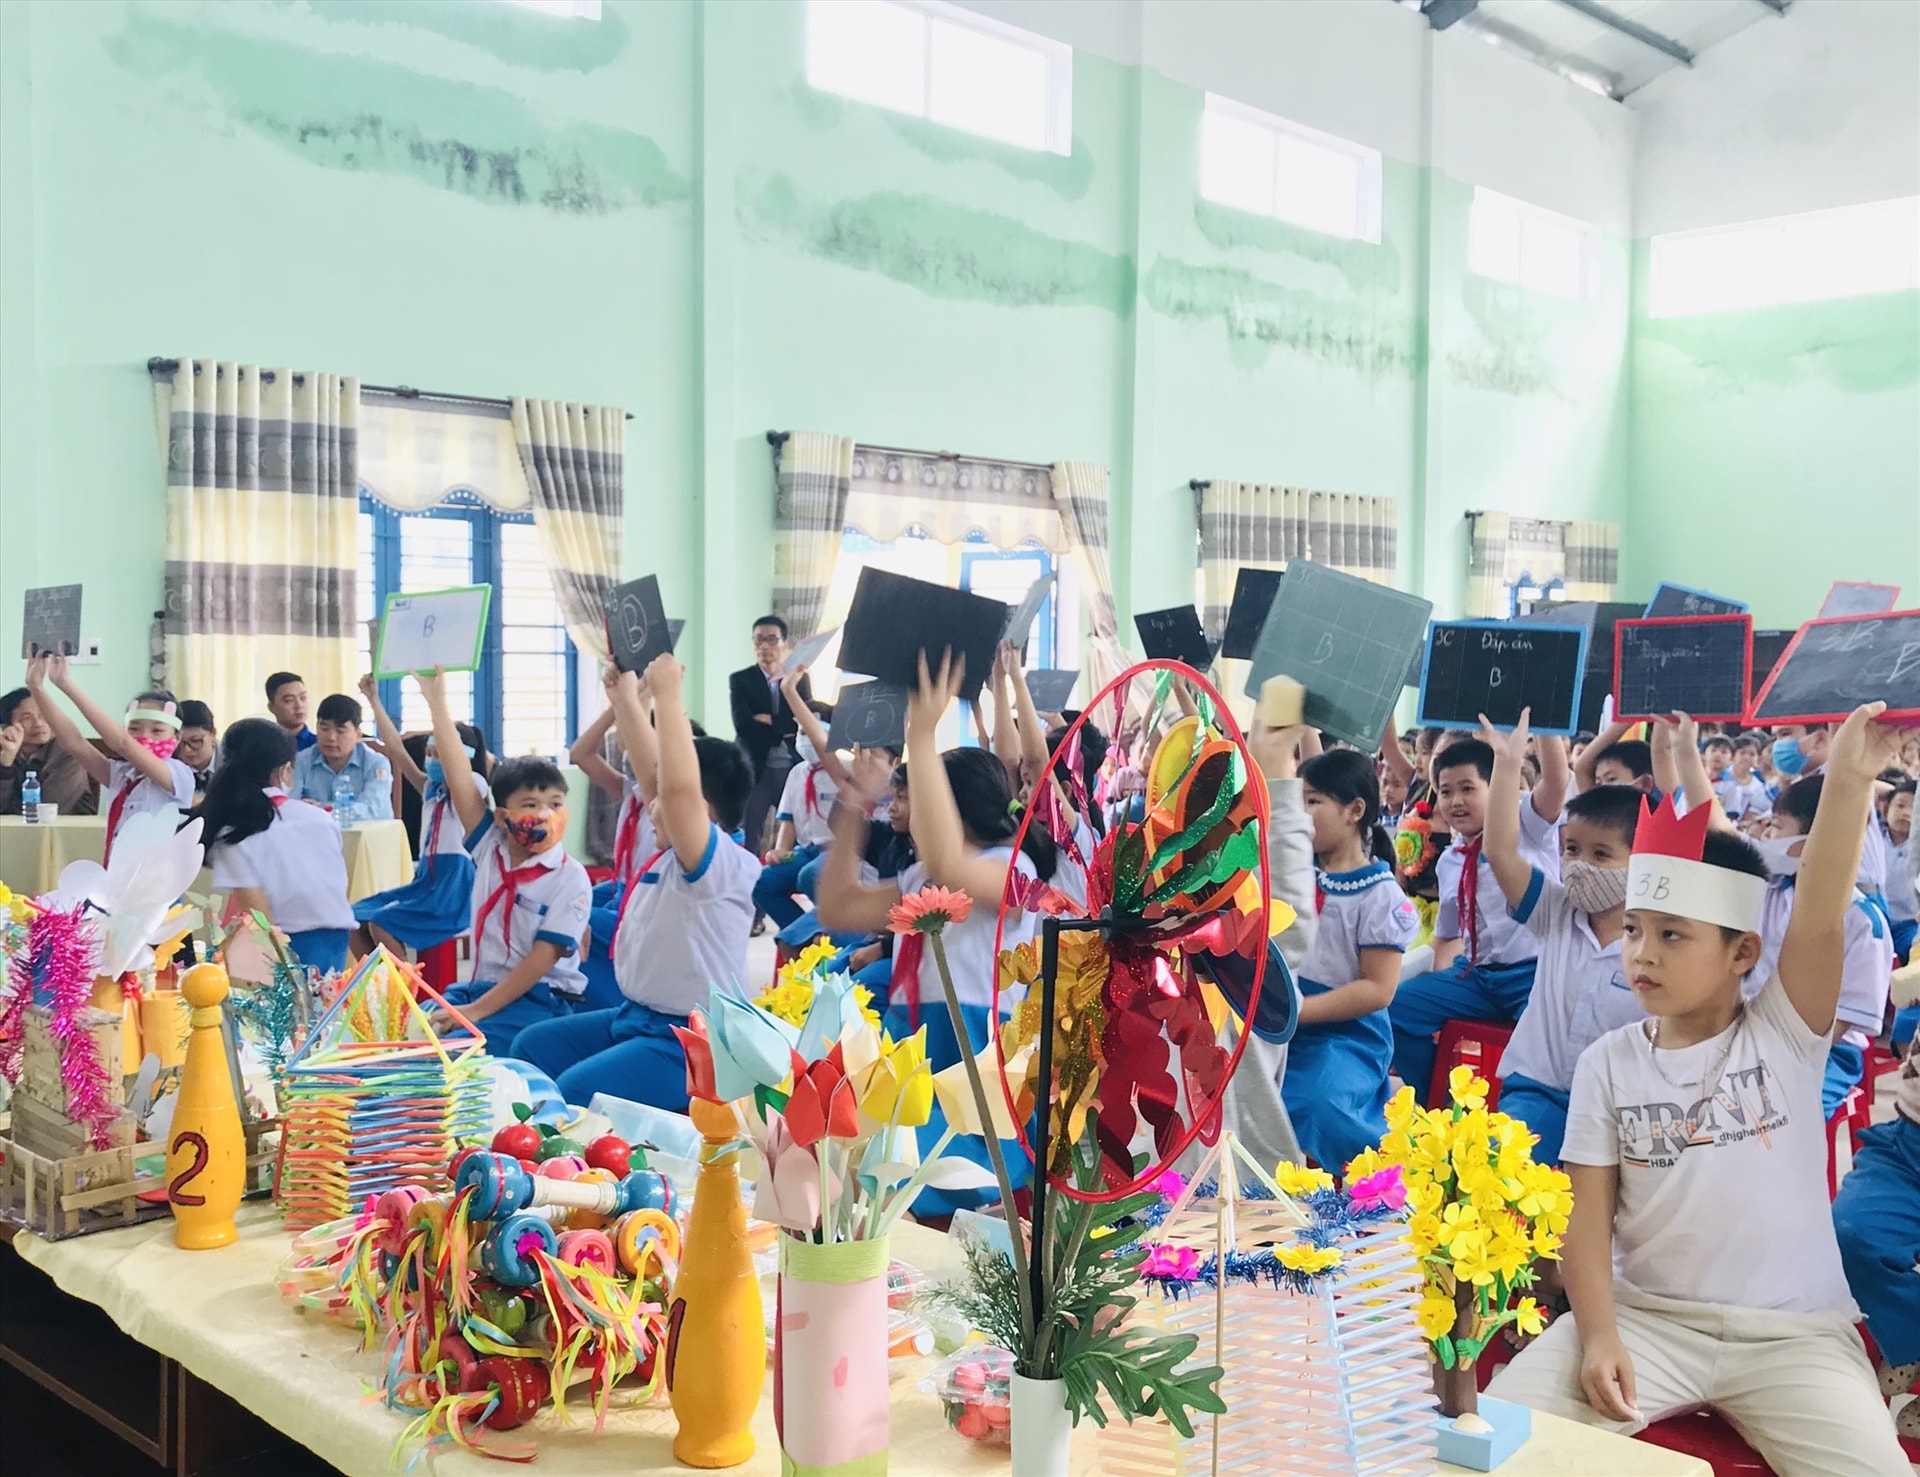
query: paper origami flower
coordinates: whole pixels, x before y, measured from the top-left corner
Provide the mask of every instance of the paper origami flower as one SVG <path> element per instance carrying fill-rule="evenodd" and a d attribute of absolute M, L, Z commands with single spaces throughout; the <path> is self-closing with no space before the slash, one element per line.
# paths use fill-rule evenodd
<path fill-rule="evenodd" d="M 53 911 L 86 910 L 88 925 L 100 944 L 96 972 L 110 978 L 147 968 L 154 960 L 153 947 L 180 932 L 179 921 L 168 922 L 177 901 L 192 885 L 202 866 L 201 823 L 197 818 L 178 828 L 176 812 L 134 814 L 126 820 L 116 838 L 109 868 L 89 860 L 73 861 L 62 871 L 54 890 L 41 901 Z"/>
<path fill-rule="evenodd" d="M 797 1034 L 792 1028 L 750 1002 L 742 1001 L 715 987 L 710 994 L 711 1013 L 704 1017 L 695 1011 L 688 1028 L 672 1027 L 687 1053 L 689 1095 L 717 1102 L 730 1102 L 749 1095 L 757 1088 L 775 1086 L 787 1078 Z"/>
<path fill-rule="evenodd" d="M 755 1219 L 801 1233 L 811 1232 L 819 1223 L 821 1214 L 821 1187 L 820 1164 L 812 1151 L 797 1144 L 783 1115 L 770 1109 L 766 1116 L 767 1137 L 762 1149 L 765 1167 L 758 1181 L 752 1213 Z M 837 1180 L 829 1173 L 827 1189 L 830 1198 L 838 1193 Z"/>
<path fill-rule="evenodd" d="M 851 977 L 844 972 L 815 978 L 813 983 L 811 1003 L 801 1026 L 796 1050 L 808 1062 L 818 1061 L 839 1041 L 848 1024 L 863 1019 Z"/>
<path fill-rule="evenodd" d="M 888 921 L 890 929 L 896 933 L 940 933 L 947 925 L 964 922 L 969 915 L 972 904 L 968 894 L 936 886 L 926 886 L 916 893 L 903 898 L 889 910 Z"/>
<path fill-rule="evenodd" d="M 992 1121 L 984 1122 L 973 1094 L 964 1060 L 934 1075 L 934 1090 L 947 1121 L 958 1133 L 982 1136 L 990 1129 L 998 1139 L 1014 1139 L 1018 1135 L 1002 1082 L 1024 1082 L 1034 1048 L 1029 1045 L 1008 1060 L 1003 1079 L 994 1046 L 990 1045 L 975 1057 Z"/>
<path fill-rule="evenodd" d="M 859 1133 L 859 1108 L 843 1066 L 838 1043 L 820 1060 L 809 1064 L 797 1052 L 790 1055 L 793 1084 L 785 1110 L 786 1125 L 795 1145 L 809 1150 L 823 1138 L 852 1139 Z"/>
<path fill-rule="evenodd" d="M 927 1060 L 925 1044 L 926 1027 L 922 1026 L 913 1036 L 887 1046 L 867 1079 L 859 1108 L 870 1119 L 882 1124 L 893 1123 L 906 1127 L 917 1127 L 929 1121 L 934 1095 L 934 1079 Z"/>

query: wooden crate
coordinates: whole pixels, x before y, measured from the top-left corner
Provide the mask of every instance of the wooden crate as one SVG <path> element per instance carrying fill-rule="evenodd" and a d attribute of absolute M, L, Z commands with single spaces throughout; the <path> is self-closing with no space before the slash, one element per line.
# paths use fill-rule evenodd
<path fill-rule="evenodd" d="M 51 1240 L 137 1224 L 170 1215 L 168 1204 L 140 1199 L 141 1193 L 164 1189 L 164 1175 L 136 1175 L 135 1159 L 159 1153 L 160 1145 L 150 1142 L 53 1158 L 36 1153 L 10 1137 L 0 1136 L 0 1216 Z M 245 1122 L 247 1197 L 270 1192 L 275 1148 L 266 1142 L 267 1135 L 280 1127 L 277 1119 Z"/>

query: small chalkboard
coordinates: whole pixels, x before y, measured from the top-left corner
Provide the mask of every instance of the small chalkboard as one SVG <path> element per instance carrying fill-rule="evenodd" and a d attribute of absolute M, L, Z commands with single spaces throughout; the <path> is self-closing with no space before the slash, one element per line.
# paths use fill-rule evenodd
<path fill-rule="evenodd" d="M 1236 575 L 1236 583 L 1223 634 L 1220 655 L 1228 659 L 1243 660 L 1251 658 L 1254 648 L 1282 581 L 1284 571 L 1249 566 L 1240 568 Z"/>
<path fill-rule="evenodd" d="M 685 620 L 677 618 L 668 618 L 667 622 L 669 650 L 677 651 L 677 645 L 686 624 Z"/>
<path fill-rule="evenodd" d="M 781 668 L 783 676 L 815 665 L 839 633 L 840 627 L 834 627 L 805 638 L 793 646 Z"/>
<path fill-rule="evenodd" d="M 1583 627 L 1544 623 L 1485 621 L 1434 622 L 1429 635 L 1418 717 L 1422 726 L 1475 729 L 1482 714 L 1501 730 L 1514 728 L 1523 709 L 1531 709 L 1530 726 L 1535 733 L 1570 736 L 1577 731 L 1580 692 L 1585 673 L 1587 634 Z"/>
<path fill-rule="evenodd" d="M 1670 618 L 1696 616 L 1741 614 L 1747 612 L 1748 606 L 1744 603 L 1686 587 L 1662 582 L 1644 611 L 1644 618 Z"/>
<path fill-rule="evenodd" d="M 1594 733 L 1607 725 L 1600 712 L 1613 690 L 1615 645 L 1614 632 L 1619 620 L 1643 618 L 1643 606 L 1622 602 L 1564 602 L 1537 601 L 1526 618 L 1535 623 L 1578 625 L 1587 630 L 1587 667 L 1579 705 L 1578 731 Z"/>
<path fill-rule="evenodd" d="M 1043 669 L 1024 674 L 1028 689 L 1036 713 L 1060 713 L 1068 707 L 1080 674 L 1077 669 Z"/>
<path fill-rule="evenodd" d="M 1800 628 L 1755 701 L 1749 721 L 1756 726 L 1841 721 L 1857 706 L 1868 701 L 1886 701 L 1888 719 L 1920 719 L 1920 608 L 1902 611 L 1810 622 Z"/>
<path fill-rule="evenodd" d="M 1021 602 L 1010 610 L 1003 639 L 1009 642 L 1017 649 L 1023 649 L 1029 641 L 1033 625 L 1049 594 L 1056 574 L 1053 569 L 1037 577 L 1023 596 Z"/>
<path fill-rule="evenodd" d="M 1837 581 L 1832 584 L 1816 618 L 1822 620 L 1847 616 L 1880 614 L 1894 610 L 1900 591 L 1900 586 L 1863 582 Z"/>
<path fill-rule="evenodd" d="M 1790 630 L 1756 630 L 1753 635 L 1752 660 L 1749 687 L 1751 696 L 1756 697 L 1794 637 L 1797 631 Z M 1750 700 L 1749 710 L 1754 706 Z"/>
<path fill-rule="evenodd" d="M 43 652 L 71 656 L 78 654 L 81 640 L 82 585 L 74 584 L 25 590 L 21 656 L 28 659 Z"/>
<path fill-rule="evenodd" d="M 648 575 L 616 587 L 607 594 L 604 607 L 611 656 L 621 671 L 643 673 L 653 659 L 672 650 L 673 635 L 663 608 L 656 575 Z"/>
<path fill-rule="evenodd" d="M 1747 704 L 1751 663 L 1752 629 L 1750 616 L 1729 614 L 1620 621 L 1616 627 L 1615 721 L 1628 722 L 1664 717 L 1677 711 L 1705 720 L 1742 720 Z"/>
<path fill-rule="evenodd" d="M 1148 659 L 1180 661 L 1203 673 L 1211 664 L 1213 653 L 1196 609 L 1189 605 L 1135 614 L 1134 620 L 1144 654 Z"/>
<path fill-rule="evenodd" d="M 835 750 L 847 750 L 857 745 L 864 748 L 884 747 L 899 752 L 904 748 L 908 690 L 892 683 L 872 680 L 841 685 L 834 705 L 828 745 Z"/>
<path fill-rule="evenodd" d="M 861 572 L 843 630 L 839 664 L 842 670 L 868 675 L 909 688 L 918 684 L 918 659 L 925 651 L 930 672 L 937 672 L 942 651 L 951 651 L 956 659 L 964 658 L 965 670 L 960 696 L 965 700 L 977 695 L 991 670 L 996 648 L 1006 627 L 1008 607 L 1004 602 L 866 566 Z"/>
<path fill-rule="evenodd" d="M 1402 694 L 1409 665 L 1423 645 L 1432 602 L 1307 560 L 1292 560 L 1255 647 L 1245 693 L 1257 700 L 1268 677 L 1289 676 L 1306 687 L 1305 722 L 1370 753 L 1377 750 Z"/>

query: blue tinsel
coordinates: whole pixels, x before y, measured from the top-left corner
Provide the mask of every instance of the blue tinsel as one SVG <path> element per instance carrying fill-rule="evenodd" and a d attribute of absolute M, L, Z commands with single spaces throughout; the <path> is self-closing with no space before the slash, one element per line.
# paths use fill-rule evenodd
<path fill-rule="evenodd" d="M 1344 1191 L 1330 1187 L 1296 1197 L 1294 1202 L 1308 1213 L 1308 1223 L 1295 1232 L 1295 1243 L 1318 1248 L 1330 1247 L 1402 1216 L 1404 1212 L 1379 1204 L 1355 1208 Z M 1317 1291 L 1339 1268 L 1312 1274 L 1286 1267 L 1270 1247 L 1253 1251 L 1227 1250 L 1225 1273 L 1228 1283 L 1266 1283 L 1302 1294 Z M 1200 1262 L 1192 1279 L 1142 1272 L 1143 1276 L 1177 1299 L 1198 1287 L 1213 1287 L 1221 1276 L 1217 1257 L 1211 1255 Z M 1276 1197 L 1265 1185 L 1253 1180 L 1241 1186 L 1241 1199 L 1248 1201 L 1273 1201 Z M 1141 1214 L 1149 1228 L 1162 1225 L 1173 1205 L 1165 1199 Z M 1218 1184 L 1210 1181 L 1194 1186 L 1192 1199 L 1217 1199 Z"/>

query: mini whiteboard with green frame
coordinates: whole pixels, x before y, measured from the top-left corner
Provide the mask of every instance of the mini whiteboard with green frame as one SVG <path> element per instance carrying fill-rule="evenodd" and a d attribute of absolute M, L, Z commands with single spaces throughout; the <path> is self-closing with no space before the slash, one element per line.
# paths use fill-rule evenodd
<path fill-rule="evenodd" d="M 389 595 L 380 625 L 378 644 L 374 659 L 374 677 L 385 680 L 441 668 L 449 672 L 474 671 L 479 667 L 485 638 L 492 590 L 488 585 L 475 585 L 428 592 L 395 592 Z"/>

